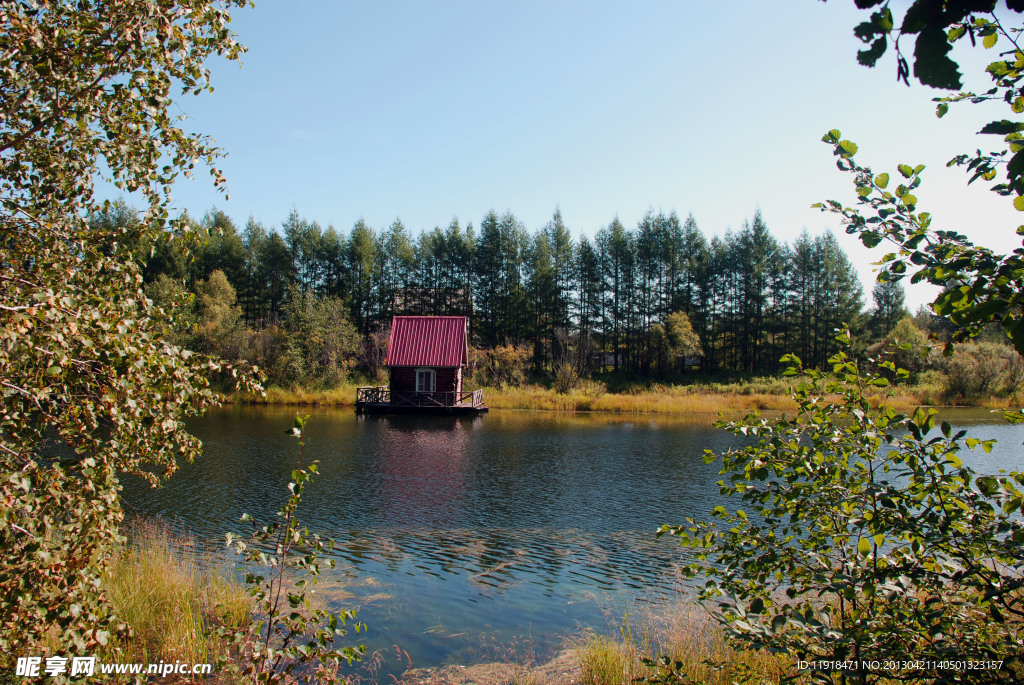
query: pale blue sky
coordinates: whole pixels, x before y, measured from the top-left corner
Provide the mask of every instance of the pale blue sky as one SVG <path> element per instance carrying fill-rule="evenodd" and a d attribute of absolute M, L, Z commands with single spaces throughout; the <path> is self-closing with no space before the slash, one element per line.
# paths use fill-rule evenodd
<path fill-rule="evenodd" d="M 574 235 L 591 235 L 617 215 L 631 226 L 649 209 L 693 215 L 707 236 L 740 226 L 759 206 L 774 236 L 789 242 L 806 227 L 813 235 L 831 226 L 860 270 L 868 294 L 873 280 L 871 262 L 880 257 L 844 234 L 835 217 L 809 208 L 826 197 L 850 203 L 855 199 L 849 177 L 837 170 L 821 135 L 833 127 L 860 145 L 859 159 L 881 172 L 900 162 L 928 164 L 918 208 L 934 213 L 941 228 L 954 228 L 993 248 L 1016 248 L 1013 231 L 1022 217 L 982 187 L 966 189 L 963 173 L 943 167 L 954 154 L 998 142 L 974 135 L 982 123 L 1005 113 L 964 104 L 939 121 L 930 100 L 939 91 L 897 84 L 891 55 L 874 71 L 856 65 L 853 27 L 862 17 L 851 1 L 707 2 L 654 0 L 636 3 L 527 1 L 505 3 L 400 1 L 350 2 L 261 0 L 254 9 L 236 11 L 232 28 L 249 49 L 241 65 L 212 61 L 215 93 L 179 101 L 190 127 L 210 134 L 230 155 L 222 161 L 231 199 L 215 193 L 206 174 L 175 187 L 175 204 L 197 217 L 216 205 L 242 226 L 249 216 L 278 227 L 294 206 L 303 217 L 347 232 L 359 217 L 380 229 L 399 217 L 413 233 L 458 219 L 477 225 L 487 210 L 512 211 L 533 231 L 547 222 L 557 206 Z M 995 56 L 979 49 L 967 61 L 980 66 Z M 909 291 L 913 306 L 929 299 L 926 291 Z M 979 66 L 967 70 L 979 87 Z"/>

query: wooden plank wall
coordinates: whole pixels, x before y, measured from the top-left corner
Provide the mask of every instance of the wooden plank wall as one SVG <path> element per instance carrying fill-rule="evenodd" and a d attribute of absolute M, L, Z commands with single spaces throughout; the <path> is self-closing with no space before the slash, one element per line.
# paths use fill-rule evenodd
<path fill-rule="evenodd" d="M 426 368 L 424 367 L 390 367 L 390 388 L 393 393 L 411 393 L 416 391 L 416 368 Z M 435 371 L 435 392 L 456 392 L 460 390 L 458 382 L 461 376 L 461 367 L 433 367 Z"/>

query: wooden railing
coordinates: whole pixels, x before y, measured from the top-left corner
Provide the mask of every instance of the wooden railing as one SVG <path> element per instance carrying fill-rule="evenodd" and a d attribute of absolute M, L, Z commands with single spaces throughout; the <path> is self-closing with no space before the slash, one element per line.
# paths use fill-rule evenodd
<path fill-rule="evenodd" d="M 390 403 L 390 391 L 388 386 L 378 386 L 374 387 L 357 387 L 357 404 L 362 404 Z"/>
<path fill-rule="evenodd" d="M 357 387 L 357 404 L 377 404 L 388 403 L 394 406 L 415 407 L 447 407 L 468 404 L 474 408 L 480 408 L 483 404 L 483 391 L 479 390 L 463 392 L 449 392 L 417 393 L 413 392 L 393 393 L 388 386 L 378 386 L 374 387 Z"/>

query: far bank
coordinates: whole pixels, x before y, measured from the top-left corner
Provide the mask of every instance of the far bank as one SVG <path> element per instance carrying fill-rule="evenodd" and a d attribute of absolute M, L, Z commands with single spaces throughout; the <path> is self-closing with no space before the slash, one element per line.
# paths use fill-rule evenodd
<path fill-rule="evenodd" d="M 748 382 L 671 385 L 652 384 L 648 387 L 633 387 L 617 392 L 609 391 L 600 383 L 589 383 L 565 393 L 537 385 L 496 388 L 483 386 L 485 403 L 492 409 L 516 409 L 682 415 L 794 410 L 797 404 L 787 395 L 792 384 L 785 379 L 766 378 Z M 879 391 L 869 396 L 877 404 L 884 402 L 898 410 L 911 410 L 919 406 L 972 407 L 994 409 L 1007 409 L 1021 406 L 1024 402 L 1019 393 L 1002 397 L 992 394 L 950 397 L 938 383 L 896 387 L 890 394 Z M 355 404 L 357 383 L 345 383 L 329 389 L 270 387 L 264 396 L 235 392 L 225 393 L 225 404 L 293 405 L 298 406 L 351 406 Z"/>

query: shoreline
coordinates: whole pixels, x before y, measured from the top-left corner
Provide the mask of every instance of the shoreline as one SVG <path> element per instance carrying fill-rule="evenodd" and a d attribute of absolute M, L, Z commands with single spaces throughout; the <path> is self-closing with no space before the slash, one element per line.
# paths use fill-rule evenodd
<path fill-rule="evenodd" d="M 745 386 L 733 384 L 722 390 L 704 385 L 671 386 L 628 392 L 574 392 L 563 394 L 538 386 L 505 389 L 483 388 L 485 404 L 492 410 L 518 409 L 563 412 L 588 412 L 618 414 L 691 415 L 766 411 L 792 411 L 797 405 L 782 388 L 763 389 L 763 382 Z M 344 384 L 333 389 L 323 390 L 269 388 L 263 397 L 235 391 L 224 393 L 222 402 L 227 405 L 346 407 L 355 405 L 356 384 Z M 895 393 L 886 401 L 887 405 L 899 411 L 912 411 L 921 406 L 941 409 L 1013 409 L 1021 406 L 1018 396 L 961 398 L 954 405 L 945 401 L 933 387 L 911 387 Z M 868 397 L 873 407 L 879 406 L 886 395 L 879 393 Z"/>

